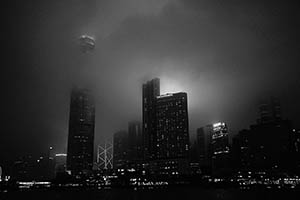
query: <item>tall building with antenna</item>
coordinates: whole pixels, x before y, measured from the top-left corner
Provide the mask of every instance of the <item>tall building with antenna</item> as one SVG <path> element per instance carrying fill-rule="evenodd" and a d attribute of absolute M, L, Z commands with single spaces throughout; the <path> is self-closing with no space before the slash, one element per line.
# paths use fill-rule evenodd
<path fill-rule="evenodd" d="M 91 171 L 93 166 L 94 137 L 95 121 L 95 104 L 93 96 L 90 90 L 81 86 L 76 86 L 72 88 L 71 96 L 69 122 L 68 144 L 67 149 L 67 170 L 72 172 L 70 174 L 76 175 L 80 175 L 85 174 Z M 93 37 L 86 35 L 81 35 L 79 38 L 79 44 L 82 55 L 86 58 L 86 54 L 93 51 L 95 47 L 95 40 Z M 78 70 L 77 68 L 73 78 L 78 82 L 74 85 L 83 85 L 84 76 L 81 70 L 84 69 L 81 63 Z M 82 60 L 84 59 L 80 58 Z"/>

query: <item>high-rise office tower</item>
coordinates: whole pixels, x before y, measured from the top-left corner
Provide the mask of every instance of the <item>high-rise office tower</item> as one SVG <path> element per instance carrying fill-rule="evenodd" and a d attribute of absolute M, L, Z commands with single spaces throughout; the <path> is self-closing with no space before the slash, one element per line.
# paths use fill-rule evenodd
<path fill-rule="evenodd" d="M 213 127 L 212 142 L 212 161 L 213 173 L 216 174 L 226 174 L 229 172 L 230 166 L 229 138 L 227 125 L 223 122 L 221 122 L 213 124 L 212 129 Z"/>
<path fill-rule="evenodd" d="M 13 163 L 12 170 L 12 178 L 16 180 L 22 181 L 33 180 L 33 178 L 36 178 L 35 174 L 33 173 L 37 161 L 31 156 L 24 156 L 19 158 Z"/>
<path fill-rule="evenodd" d="M 188 173 L 189 145 L 189 129 L 188 118 L 187 97 L 187 93 L 180 93 L 168 94 L 157 97 L 156 108 L 156 129 L 157 127 L 156 136 L 156 164 L 158 168 L 158 173 L 172 174 L 170 175 Z"/>
<path fill-rule="evenodd" d="M 208 125 L 204 127 L 202 127 L 197 129 L 196 138 L 196 151 L 197 159 L 199 163 L 199 166 L 203 174 L 204 173 L 211 173 L 212 157 L 212 143 L 213 127 L 212 125 Z"/>
<path fill-rule="evenodd" d="M 52 146 L 50 146 L 48 150 L 48 155 L 44 158 L 47 163 L 46 172 L 47 175 L 44 175 L 49 179 L 54 178 L 55 176 L 55 163 L 54 156 L 55 158 L 54 150 Z"/>
<path fill-rule="evenodd" d="M 236 138 L 236 143 L 238 143 L 234 150 L 239 154 L 239 160 L 240 170 L 255 171 L 260 171 L 258 170 L 267 171 L 281 171 L 279 170 L 286 171 L 294 170 L 296 165 L 294 161 L 297 157 L 295 151 L 295 143 L 293 144 L 295 133 L 293 130 L 291 121 L 287 120 L 281 120 L 281 121 L 257 124 L 251 125 L 249 129 L 244 130 L 240 131 Z"/>
<path fill-rule="evenodd" d="M 277 98 L 273 97 L 271 97 L 269 101 L 262 101 L 259 106 L 259 119 L 257 120 L 259 124 L 270 123 L 275 122 L 279 122 L 281 119 L 281 107 L 280 102 Z"/>
<path fill-rule="evenodd" d="M 157 140 L 156 144 L 157 148 L 157 153 L 156 155 L 157 159 L 172 158 L 187 158 L 189 150 L 189 141 L 188 122 L 187 99 L 187 93 L 175 93 L 159 96 L 157 98 Z"/>
<path fill-rule="evenodd" d="M 133 121 L 128 123 L 128 158 L 129 162 L 133 163 L 144 160 L 143 159 L 143 146 L 142 127 L 142 123 L 138 121 Z"/>
<path fill-rule="evenodd" d="M 60 154 L 55 154 L 55 173 L 56 177 L 62 175 L 60 174 L 64 174 L 66 171 L 66 162 L 67 154 L 59 153 Z"/>
<path fill-rule="evenodd" d="M 189 155 L 189 139 L 188 118 L 187 97 L 187 93 L 179 93 L 160 95 L 160 88 L 159 79 L 156 78 L 143 84 L 143 134 L 144 158 L 147 164 L 149 164 L 150 173 L 154 174 L 169 175 L 175 175 L 188 173 L 189 161 L 188 163 Z"/>
<path fill-rule="evenodd" d="M 292 149 L 294 152 L 295 164 L 294 164 L 296 169 L 296 173 L 300 175 L 300 129 L 296 130 L 297 129 L 293 129 L 292 144 Z"/>
<path fill-rule="evenodd" d="M 250 145 L 251 131 L 246 129 L 242 129 L 244 130 L 239 131 L 239 133 L 233 137 L 232 142 L 231 155 L 234 168 L 233 168 L 235 171 L 240 170 L 244 171 L 248 171 L 251 169 L 250 164 L 253 157 L 251 156 L 250 155 L 250 149 L 251 151 Z"/>
<path fill-rule="evenodd" d="M 143 84 L 143 97 L 142 101 L 143 123 L 143 134 L 144 154 L 144 159 L 146 160 L 150 160 L 155 159 L 156 149 L 156 97 L 160 95 L 160 79 L 156 78 L 149 81 L 147 83 Z"/>
<path fill-rule="evenodd" d="M 67 160 L 67 169 L 71 171 L 72 174 L 77 175 L 87 173 L 92 170 L 93 164 L 94 138 L 95 116 L 95 106 L 93 97 L 89 90 L 81 88 L 73 88 L 71 95 L 71 99 L 69 121 L 69 133 L 68 137 Z"/>
<path fill-rule="evenodd" d="M 121 130 L 121 131 L 116 132 L 113 137 L 113 168 L 118 169 L 127 167 L 128 159 L 128 154 L 127 156 L 128 148 L 128 133 L 125 131 Z"/>

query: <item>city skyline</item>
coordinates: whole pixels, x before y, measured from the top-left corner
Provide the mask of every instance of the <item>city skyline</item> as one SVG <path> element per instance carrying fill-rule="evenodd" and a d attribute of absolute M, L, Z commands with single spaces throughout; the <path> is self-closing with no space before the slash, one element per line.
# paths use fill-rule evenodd
<path fill-rule="evenodd" d="M 233 1 L 226 4 L 208 1 L 178 0 L 140 1 L 130 0 L 125 3 L 118 1 L 95 1 L 83 2 L 75 0 L 71 5 L 67 0 L 60 3 L 48 2 L 29 2 L 9 3 L 6 15 L 8 19 L 4 45 L 5 52 L 4 59 L 6 66 L 2 74 L 4 101 L 3 133 L 0 137 L 1 145 L 0 157 L 4 160 L 14 159 L 22 153 L 35 154 L 47 151 L 48 146 L 53 146 L 60 152 L 66 152 L 68 129 L 69 96 L 71 88 L 77 81 L 73 75 L 79 67 L 89 85 L 95 85 L 96 97 L 96 117 L 95 146 L 106 138 L 111 137 L 114 132 L 127 126 L 128 121 L 141 119 L 142 113 L 141 84 L 157 76 L 161 79 L 161 93 L 187 91 L 189 104 L 190 133 L 195 134 L 197 128 L 219 121 L 227 122 L 231 134 L 236 134 L 242 129 L 254 124 L 257 118 L 257 106 L 261 100 L 273 96 L 280 98 L 282 109 L 282 117 L 291 119 L 295 126 L 299 128 L 299 62 L 297 51 L 299 43 L 298 36 L 299 31 L 297 27 L 299 14 L 294 3 L 275 1 L 271 3 L 264 1 L 255 1 L 239 3 Z M 93 36 L 97 43 L 93 53 L 84 58 L 81 54 L 78 38 L 85 34 Z"/>
<path fill-rule="evenodd" d="M 27 154 L 5 167 L 5 176 L 0 181 L 2 187 L 10 189 L 14 187 L 29 189 L 33 187 L 64 187 L 97 188 L 101 190 L 101 186 L 116 187 L 150 187 L 154 186 L 158 188 L 168 185 L 198 185 L 214 187 L 220 184 L 224 187 L 254 187 L 262 185 L 279 188 L 284 187 L 295 188 L 300 182 L 298 175 L 300 171 L 299 150 L 300 138 L 299 131 L 294 128 L 290 120 L 282 119 L 280 101 L 272 96 L 269 101 L 263 102 L 257 107 L 259 112 L 256 123 L 234 135 L 230 137 L 230 130 L 225 122 L 221 121 L 198 128 L 195 140 L 190 140 L 188 106 L 188 94 L 183 92 L 160 94 L 160 78 L 155 78 L 145 82 L 142 86 L 143 112 L 142 122 L 136 121 L 128 121 L 128 131 L 122 130 L 114 133 L 112 144 L 107 143 L 103 146 L 97 145 L 97 155 L 93 157 L 94 147 L 95 109 L 95 98 L 88 88 L 74 87 L 71 92 L 67 154 L 57 153 L 52 146 L 48 148 L 48 152 L 37 158 Z"/>
<path fill-rule="evenodd" d="M 3 51 L 0 77 L 1 93 L 0 176 L 0 199 L 92 199 L 146 199 L 209 199 L 213 200 L 291 199 L 300 199 L 300 61 L 299 53 L 300 17 L 298 2 L 294 0 L 83 0 L 14 0 L 2 2 L 1 42 Z"/>
<path fill-rule="evenodd" d="M 279 120 L 282 117 L 281 112 L 281 105 L 279 99 L 272 96 L 268 97 L 270 98 L 261 99 L 260 103 L 257 107 L 257 114 L 253 120 L 253 124 L 257 123 L 261 123 L 264 117 L 270 120 L 279 115 Z M 158 87 L 158 89 L 153 89 L 154 91 L 157 90 L 156 94 L 152 97 L 156 100 L 161 98 L 173 96 L 173 94 L 179 94 L 183 92 L 174 93 L 170 92 L 160 93 L 160 84 L 161 80 L 157 77 L 147 81 L 147 84 L 154 84 L 158 84 L 158 86 L 150 86 L 153 87 Z M 198 129 L 202 128 L 205 126 L 211 126 L 223 120 L 217 120 L 211 123 L 203 124 L 199 125 L 195 130 L 188 131 L 189 135 L 189 143 L 191 144 L 197 139 Z M 72 92 L 70 100 L 75 99 L 74 94 L 73 94 L 75 90 L 82 90 L 83 94 L 86 90 L 89 94 L 91 99 L 95 97 L 92 97 L 92 92 L 87 88 L 82 88 L 75 86 L 73 86 Z M 105 143 L 107 139 L 106 139 L 99 142 L 95 141 L 93 143 L 94 148 L 93 153 L 93 159 L 95 162 L 96 147 Z M 244 127 L 233 134 L 230 130 L 229 141 L 230 143 L 236 134 L 237 135 L 241 130 L 247 129 L 251 127 L 251 123 L 249 123 L 248 126 Z M 123 132 L 130 133 L 123 130 L 127 127 L 120 127 L 122 128 L 117 128 L 110 138 L 112 140 L 114 133 L 119 132 Z M 67 153 L 68 144 L 66 144 L 63 151 L 56 149 L 56 153 L 60 154 L 61 153 Z M 131 121 L 126 121 L 126 123 L 132 123 L 142 121 L 142 117 L 139 119 L 134 119 Z M 15 159 L 19 158 L 23 156 L 31 156 L 29 152 L 25 154 L 19 154 Z M 279 106 L 279 110 L 275 110 L 271 107 L 267 107 L 274 104 L 275 100 L 275 106 Z M 69 126 L 68 130 L 70 138 L 71 118 L 70 118 L 68 122 Z M 38 157 L 46 152 L 42 151 L 37 154 L 32 154 Z M 72 107 L 71 105 L 69 112 L 68 112 L 71 117 Z M 57 146 L 57 144 L 52 144 L 50 148 L 53 146 Z M 45 146 L 44 149 L 48 149 L 48 146 Z M 143 84 L 143 89 L 146 84 Z M 158 82 L 156 83 L 152 81 Z M 93 115 L 95 116 L 95 112 Z M 93 100 L 94 103 L 94 98 Z M 268 122 L 270 121 L 265 121 Z"/>

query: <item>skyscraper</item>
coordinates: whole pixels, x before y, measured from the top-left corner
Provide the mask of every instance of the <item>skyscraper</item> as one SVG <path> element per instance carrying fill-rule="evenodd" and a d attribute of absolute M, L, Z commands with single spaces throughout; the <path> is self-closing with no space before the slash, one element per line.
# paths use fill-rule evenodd
<path fill-rule="evenodd" d="M 277 98 L 273 97 L 271 97 L 269 101 L 262 101 L 259 106 L 259 116 L 258 120 L 257 120 L 259 124 L 263 124 L 268 123 L 277 122 L 281 120 L 281 107 L 280 102 Z"/>
<path fill-rule="evenodd" d="M 156 97 L 160 95 L 160 79 L 156 78 L 149 81 L 147 83 L 143 84 L 143 97 L 142 101 L 143 123 L 143 134 L 144 154 L 144 159 L 147 160 L 151 160 L 155 158 L 156 150 Z"/>
<path fill-rule="evenodd" d="M 57 177 L 64 174 L 66 171 L 66 161 L 67 155 L 62 153 L 58 153 L 60 154 L 55 154 L 55 173 L 56 177 Z"/>
<path fill-rule="evenodd" d="M 159 173 L 170 174 L 172 175 L 177 174 L 183 174 L 188 172 L 189 146 L 189 127 L 188 120 L 187 97 L 187 93 L 180 93 L 168 94 L 157 97 L 156 106 L 156 143 L 156 155 L 155 153 L 156 160 L 156 164 Z"/>
<path fill-rule="evenodd" d="M 212 129 L 213 127 L 212 142 L 212 161 L 213 173 L 216 175 L 224 175 L 228 173 L 230 168 L 229 139 L 228 130 L 227 126 L 224 122 L 221 122 L 213 124 Z"/>
<path fill-rule="evenodd" d="M 239 133 L 233 137 L 232 142 L 232 150 L 231 148 L 232 155 L 232 159 L 234 167 L 234 171 L 235 170 L 249 171 L 251 168 L 250 164 L 253 157 L 251 156 L 250 155 L 251 150 L 249 142 L 250 142 L 251 135 L 251 131 L 246 129 L 242 129 L 244 130 L 239 131 Z"/>
<path fill-rule="evenodd" d="M 93 166 L 94 135 L 95 119 L 95 107 L 94 100 L 89 90 L 81 88 L 73 88 L 71 95 L 71 99 L 69 121 L 69 133 L 68 138 L 67 161 L 67 169 L 71 171 L 71 173 L 75 175 L 79 175 L 91 171 Z"/>
<path fill-rule="evenodd" d="M 203 174 L 204 173 L 211 173 L 212 157 L 212 143 L 213 127 L 212 125 L 208 125 L 204 127 L 202 127 L 197 129 L 196 142 L 197 159 L 199 163 L 199 166 Z"/>
<path fill-rule="evenodd" d="M 128 158 L 129 162 L 133 163 L 144 160 L 143 159 L 143 146 L 142 127 L 142 123 L 138 121 L 132 121 L 128 123 Z"/>
<path fill-rule="evenodd" d="M 282 121 L 251 125 L 249 129 L 244 130 L 240 131 L 237 137 L 238 147 L 234 150 L 237 151 L 240 157 L 239 160 L 240 170 L 252 170 L 256 171 L 260 170 L 265 171 L 280 171 L 291 170 L 296 166 L 294 162 L 294 157 L 297 158 L 295 155 L 295 151 L 293 143 L 293 139 L 294 134 L 291 121 L 287 120 L 280 120 Z"/>
<path fill-rule="evenodd" d="M 127 155 L 128 149 L 128 134 L 126 131 L 122 130 L 117 132 L 116 132 L 113 137 L 113 168 L 118 169 L 127 167 L 128 159 L 128 153 Z"/>
<path fill-rule="evenodd" d="M 295 162 L 294 160 L 295 165 L 294 163 L 296 170 L 296 172 L 299 176 L 300 174 L 300 129 L 296 130 L 297 129 L 293 129 L 292 144 L 292 149 L 294 152 L 294 156 Z"/>
<path fill-rule="evenodd" d="M 157 153 L 156 155 L 157 159 L 172 158 L 188 158 L 189 144 L 188 119 L 187 102 L 187 93 L 176 93 L 174 94 L 170 94 L 159 96 L 157 98 L 157 141 L 156 145 L 157 147 Z"/>

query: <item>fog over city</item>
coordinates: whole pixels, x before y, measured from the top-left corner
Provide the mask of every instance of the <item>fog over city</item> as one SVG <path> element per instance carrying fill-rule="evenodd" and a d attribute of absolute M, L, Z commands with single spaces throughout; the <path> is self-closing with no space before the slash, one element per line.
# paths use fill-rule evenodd
<path fill-rule="evenodd" d="M 299 49 L 299 11 L 294 1 L 278 1 L 256 0 L 248 1 L 230 0 L 226 1 L 208 0 L 96 0 L 51 1 L 29 0 L 16 3 L 7 3 L 5 15 L 7 28 L 4 32 L 4 62 L 2 66 L 1 79 L 3 102 L 0 156 L 8 160 L 22 154 L 39 154 L 52 145 L 59 152 L 66 152 L 71 88 L 75 85 L 89 85 L 93 92 L 96 100 L 95 146 L 112 136 L 116 131 L 127 128 L 128 120 L 142 120 L 142 84 L 155 77 L 161 78 L 161 94 L 172 92 L 186 92 L 188 96 L 190 135 L 195 133 L 196 128 L 224 120 L 229 127 L 229 133 L 233 134 L 255 122 L 257 117 L 257 105 L 263 99 L 274 95 L 280 99 L 284 118 L 289 118 L 296 124 L 300 123 L 299 113 L 300 108 Z M 84 34 L 92 36 L 95 40 L 95 47 L 92 52 L 84 53 L 80 50 L 79 37 Z"/>

